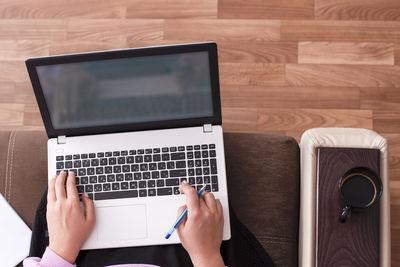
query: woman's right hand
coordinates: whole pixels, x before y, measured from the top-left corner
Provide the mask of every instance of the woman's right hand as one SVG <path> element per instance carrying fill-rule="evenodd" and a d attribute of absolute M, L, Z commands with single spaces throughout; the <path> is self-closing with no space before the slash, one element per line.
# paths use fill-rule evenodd
<path fill-rule="evenodd" d="M 186 195 L 186 205 L 179 208 L 178 213 L 178 217 L 187 206 L 188 212 L 187 216 L 182 222 L 177 229 L 181 241 L 183 246 L 187 251 L 195 267 L 202 267 L 204 266 L 213 267 L 225 266 L 220 253 L 220 247 L 222 242 L 223 228 L 224 223 L 223 218 L 222 206 L 219 200 L 216 200 L 213 194 L 205 192 L 199 198 L 195 189 L 186 183 L 182 183 L 179 190 Z"/>

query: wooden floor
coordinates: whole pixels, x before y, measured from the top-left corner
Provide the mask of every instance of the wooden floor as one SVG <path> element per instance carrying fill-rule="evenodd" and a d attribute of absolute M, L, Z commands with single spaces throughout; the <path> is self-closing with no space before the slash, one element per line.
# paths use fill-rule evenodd
<path fill-rule="evenodd" d="M 200 41 L 216 41 L 219 46 L 219 54 L 224 130 L 232 132 L 256 132 L 288 134 L 298 140 L 304 130 L 314 127 L 359 127 L 373 129 L 389 140 L 390 160 L 392 231 L 392 266 L 400 266 L 400 0 L 176 0 L 71 0 L 67 1 L 41 0 L 1 0 L 0 5 L 0 129 L 44 129 L 24 64 L 25 58 L 76 52 Z"/>

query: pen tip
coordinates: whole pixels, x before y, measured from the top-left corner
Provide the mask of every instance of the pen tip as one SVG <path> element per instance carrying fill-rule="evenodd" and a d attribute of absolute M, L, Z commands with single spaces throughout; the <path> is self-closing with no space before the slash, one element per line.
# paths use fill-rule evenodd
<path fill-rule="evenodd" d="M 165 239 L 170 239 L 168 238 L 172 235 L 169 233 L 167 233 L 165 237 Z"/>

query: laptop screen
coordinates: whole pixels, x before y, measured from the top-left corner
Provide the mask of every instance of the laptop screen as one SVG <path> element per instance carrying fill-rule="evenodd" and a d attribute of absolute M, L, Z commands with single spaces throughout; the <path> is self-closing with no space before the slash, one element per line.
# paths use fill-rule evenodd
<path fill-rule="evenodd" d="M 163 55 L 146 56 L 99 60 L 37 66 L 36 71 L 49 113 L 52 125 L 55 130 L 59 129 L 80 128 L 99 126 L 106 126 L 146 122 L 208 117 L 214 116 L 210 72 L 210 67 L 208 51 L 191 52 Z"/>

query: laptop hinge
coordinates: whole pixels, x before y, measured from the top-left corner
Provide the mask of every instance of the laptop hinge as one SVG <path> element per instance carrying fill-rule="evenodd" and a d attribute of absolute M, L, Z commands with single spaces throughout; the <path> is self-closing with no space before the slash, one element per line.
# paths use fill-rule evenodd
<path fill-rule="evenodd" d="M 64 135 L 62 136 L 58 136 L 57 139 L 57 143 L 60 144 L 65 144 L 66 142 L 66 136 Z"/>
<path fill-rule="evenodd" d="M 204 124 L 203 127 L 203 132 L 206 133 L 211 133 L 213 131 L 212 126 L 212 124 Z"/>

